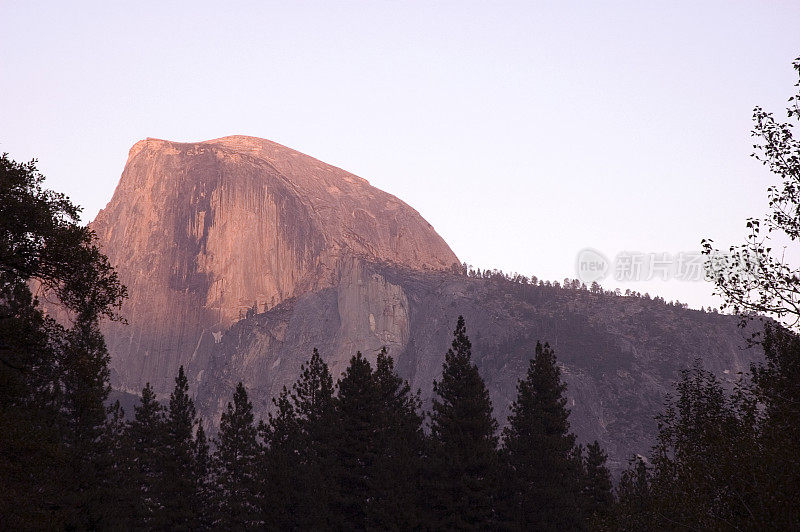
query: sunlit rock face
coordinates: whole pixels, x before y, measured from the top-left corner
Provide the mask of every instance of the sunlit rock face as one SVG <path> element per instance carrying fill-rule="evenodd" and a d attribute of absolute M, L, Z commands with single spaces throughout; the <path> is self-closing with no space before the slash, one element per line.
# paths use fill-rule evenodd
<path fill-rule="evenodd" d="M 130 297 L 122 311 L 129 325 L 108 324 L 105 331 L 112 358 L 112 384 L 121 390 L 138 391 L 149 381 L 161 394 L 170 390 L 177 367 L 183 364 L 202 372 L 209 349 L 229 326 L 253 309 L 260 313 L 290 298 L 337 284 L 352 271 L 352 260 L 401 265 L 416 270 L 448 270 L 459 260 L 421 215 L 399 199 L 371 186 L 366 180 L 268 140 L 236 136 L 198 143 L 179 143 L 147 138 L 134 145 L 113 198 L 92 223 L 101 246 L 129 289 Z M 373 313 L 371 326 L 383 341 L 407 341 L 408 326 Z M 375 298 L 378 289 L 369 286 L 341 296 L 345 308 Z M 343 320 L 357 319 L 345 312 Z"/>

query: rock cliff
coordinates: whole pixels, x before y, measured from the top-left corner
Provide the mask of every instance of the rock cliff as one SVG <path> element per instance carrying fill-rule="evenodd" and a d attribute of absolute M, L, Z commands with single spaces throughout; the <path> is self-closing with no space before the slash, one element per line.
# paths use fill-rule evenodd
<path fill-rule="evenodd" d="M 181 363 L 203 368 L 204 345 L 215 342 L 229 326 L 252 309 L 262 312 L 289 298 L 332 285 L 340 278 L 339 266 L 352 258 L 402 265 L 417 270 L 446 270 L 459 261 L 430 225 L 413 209 L 395 197 L 371 186 L 366 180 L 275 143 L 251 137 L 235 136 L 197 143 L 178 143 L 155 139 L 142 140 L 133 146 L 118 186 L 110 202 L 91 224 L 103 249 L 129 289 L 130 298 L 122 310 L 130 325 L 107 324 L 105 332 L 112 356 L 112 383 L 118 388 L 137 392 L 148 380 L 162 394 L 171 388 L 173 375 Z"/>

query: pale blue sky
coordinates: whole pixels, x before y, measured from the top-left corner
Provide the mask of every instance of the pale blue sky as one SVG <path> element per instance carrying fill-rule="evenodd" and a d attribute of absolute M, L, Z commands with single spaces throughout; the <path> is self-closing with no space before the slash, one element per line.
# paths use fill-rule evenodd
<path fill-rule="evenodd" d="M 422 213 L 465 262 L 554 279 L 574 276 L 577 251 L 590 246 L 612 257 L 620 251 L 676 252 L 696 250 L 705 235 L 725 245 L 742 239 L 745 217 L 766 212 L 765 189 L 772 177 L 750 158 L 750 111 L 758 104 L 782 114 L 795 80 L 790 63 L 800 52 L 800 1 L 768 2 L 380 2 L 41 2 L 0 0 L 0 149 L 20 161 L 36 156 L 51 188 L 66 192 L 84 208 L 87 222 L 110 199 L 132 143 L 149 136 L 190 142 L 239 133 L 271 139 L 367 178 L 374 185 L 400 197 Z M 695 306 L 714 304 L 708 284 L 676 282 L 603 283 L 678 298 Z"/>

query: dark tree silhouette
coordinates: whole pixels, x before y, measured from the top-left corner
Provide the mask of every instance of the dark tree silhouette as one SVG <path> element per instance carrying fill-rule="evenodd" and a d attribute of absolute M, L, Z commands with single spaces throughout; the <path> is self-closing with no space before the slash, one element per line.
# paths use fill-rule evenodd
<path fill-rule="evenodd" d="M 519 381 L 517 399 L 512 403 L 508 426 L 503 430 L 503 445 L 510 469 L 509 477 L 512 505 L 511 518 L 520 528 L 543 527 L 562 530 L 579 527 L 582 521 L 581 506 L 579 496 L 581 480 L 580 475 L 580 456 L 575 447 L 575 436 L 569 432 L 568 412 L 563 394 L 566 388 L 561 379 L 555 356 L 549 345 L 537 343 L 535 358 L 531 360 L 526 378 Z"/>
<path fill-rule="evenodd" d="M 587 450 L 584 468 L 584 490 L 583 494 L 585 513 L 590 523 L 596 523 L 607 517 L 612 510 L 614 501 L 612 487 L 611 475 L 606 465 L 607 456 L 604 450 L 600 447 L 599 442 L 595 441 L 587 446 Z"/>
<path fill-rule="evenodd" d="M 166 456 L 165 448 L 167 431 L 164 408 L 157 400 L 153 390 L 149 382 L 142 391 L 139 405 L 134 407 L 134 419 L 128 423 L 127 432 L 133 464 L 131 480 L 135 488 L 139 505 L 139 521 L 149 527 L 157 527 L 163 525 L 160 521 L 163 516 L 163 501 L 167 494 L 164 491 L 164 472 L 163 468 Z"/>
<path fill-rule="evenodd" d="M 0 494 L 0 513 L 7 528 L 72 527 L 80 528 L 109 526 L 111 517 L 105 481 L 111 474 L 104 402 L 108 394 L 107 351 L 97 324 L 102 317 L 114 317 L 126 293 L 108 262 L 95 245 L 93 232 L 79 224 L 79 210 L 65 195 L 42 189 L 43 176 L 37 171 L 35 161 L 25 164 L 13 162 L 5 153 L 0 158 L 0 326 L 0 476 L 5 482 Z M 59 309 L 66 315 L 62 323 L 44 315 L 39 299 L 32 294 L 31 287 L 48 300 L 50 314 Z"/>
<path fill-rule="evenodd" d="M 167 412 L 164 448 L 164 460 L 161 466 L 163 474 L 163 489 L 164 495 L 159 523 L 171 530 L 189 530 L 198 528 L 196 511 L 199 506 L 196 476 L 194 438 L 195 427 L 198 423 L 194 403 L 188 394 L 190 388 L 182 365 L 175 380 L 175 388 L 171 395 Z"/>
<path fill-rule="evenodd" d="M 451 349 L 446 353 L 441 380 L 434 382 L 434 395 L 431 416 L 431 439 L 427 471 L 430 481 L 427 486 L 430 524 L 434 528 L 490 528 L 495 521 L 494 498 L 496 491 L 496 473 L 498 462 L 497 442 L 497 424 L 493 417 L 491 400 L 485 384 L 471 358 L 471 344 L 467 334 L 463 317 L 459 316 Z"/>
<path fill-rule="evenodd" d="M 228 403 L 226 411 L 222 414 L 219 433 L 215 441 L 216 449 L 213 456 L 213 476 L 215 484 L 216 506 L 217 515 L 214 525 L 217 529 L 236 530 L 260 526 L 260 513 L 258 477 L 258 463 L 261 452 L 251 404 L 244 386 L 240 381 L 235 390 L 232 403 Z"/>

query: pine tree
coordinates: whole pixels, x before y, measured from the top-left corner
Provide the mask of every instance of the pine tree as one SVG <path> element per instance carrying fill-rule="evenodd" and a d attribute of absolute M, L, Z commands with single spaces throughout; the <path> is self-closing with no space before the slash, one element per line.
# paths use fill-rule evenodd
<path fill-rule="evenodd" d="M 198 421 L 198 425 L 192 448 L 193 452 L 193 463 L 194 469 L 193 474 L 195 497 L 193 501 L 195 505 L 192 512 L 196 521 L 196 528 L 200 530 L 206 530 L 211 528 L 216 516 L 214 510 L 214 494 L 212 480 L 212 458 L 210 452 L 210 447 L 203 426 L 202 421 Z"/>
<path fill-rule="evenodd" d="M 327 365 L 322 359 L 317 349 L 315 348 L 309 361 L 301 366 L 301 375 L 293 386 L 291 396 L 299 419 L 302 423 L 306 433 L 311 432 L 317 424 L 328 420 L 333 410 L 334 391 L 333 380 Z"/>
<path fill-rule="evenodd" d="M 441 380 L 435 381 L 431 417 L 431 440 L 430 455 L 427 466 L 429 479 L 429 526 L 435 528 L 490 528 L 494 521 L 494 499 L 498 461 L 497 442 L 497 423 L 493 417 L 491 400 L 485 384 L 471 358 L 471 344 L 467 336 L 463 317 L 459 316 L 451 349 L 446 353 Z"/>
<path fill-rule="evenodd" d="M 62 486 L 66 487 L 67 480 L 57 465 L 66 461 L 61 442 L 61 428 L 64 420 L 59 408 L 58 388 L 50 385 L 57 377 L 51 367 L 57 356 L 58 345 L 53 345 L 50 322 L 35 305 L 28 286 L 21 282 L 13 283 L 0 271 L 0 346 L 3 358 L 0 367 L 0 476 L 3 480 L 3 487 L 0 491 L 0 514 L 8 528 L 33 529 L 40 527 L 63 527 L 66 510 Z"/>
<path fill-rule="evenodd" d="M 140 493 L 136 483 L 139 476 L 135 473 L 136 462 L 130 448 L 127 432 L 128 424 L 125 420 L 125 412 L 121 407 L 119 401 L 115 401 L 108 409 L 108 418 L 102 438 L 102 444 L 106 452 L 104 458 L 107 463 L 101 489 L 104 495 L 104 499 L 109 507 L 109 515 L 100 528 L 106 528 L 114 530 L 129 530 L 141 526 L 142 510 L 140 504 Z"/>
<path fill-rule="evenodd" d="M 298 426 L 297 447 L 300 451 L 300 463 L 295 477 L 297 481 L 300 510 L 297 514 L 297 526 L 301 528 L 330 528 L 330 510 L 332 490 L 330 475 L 337 465 L 329 449 L 335 428 L 334 384 L 327 365 L 322 359 L 318 351 L 314 349 L 310 360 L 301 366 L 301 375 L 294 384 L 290 395 Z"/>
<path fill-rule="evenodd" d="M 617 500 L 612 517 L 606 523 L 610 529 L 615 530 L 643 531 L 652 530 L 658 524 L 665 526 L 662 518 L 656 521 L 653 510 L 650 483 L 650 474 L 647 467 L 642 458 L 637 456 L 630 461 L 629 466 L 622 474 L 617 490 Z"/>
<path fill-rule="evenodd" d="M 800 508 L 796 503 L 800 498 L 800 336 L 775 324 L 768 324 L 765 328 L 763 345 L 766 363 L 753 369 L 754 392 L 764 409 L 763 416 L 759 424 L 758 451 L 754 453 L 757 457 L 753 466 L 759 478 L 760 508 L 761 523 L 778 528 L 793 529 L 800 527 Z"/>
<path fill-rule="evenodd" d="M 164 494 L 163 483 L 164 446 L 166 433 L 164 408 L 157 400 L 152 387 L 147 383 L 140 396 L 140 404 L 134 407 L 134 419 L 129 422 L 126 433 L 133 465 L 133 482 L 138 494 L 139 515 L 140 525 L 156 526 L 156 516 L 161 512 Z"/>
<path fill-rule="evenodd" d="M 416 513 L 414 503 L 418 496 L 419 467 L 423 438 L 418 395 L 410 394 L 410 386 L 394 373 L 393 363 L 384 350 L 378 356 L 378 369 L 374 372 L 360 353 L 354 358 L 338 385 L 339 393 L 334 398 L 332 377 L 316 349 L 310 361 L 301 368 L 302 374 L 289 393 L 286 389 L 273 401 L 277 409 L 260 429 L 269 447 L 265 455 L 266 485 L 265 512 L 269 528 L 316 527 L 349 528 L 353 527 L 394 528 L 413 521 Z"/>
<path fill-rule="evenodd" d="M 95 318 L 79 317 L 67 333 L 60 359 L 62 389 L 61 394 L 61 410 L 67 418 L 62 426 L 62 440 L 68 460 L 65 471 L 77 489 L 71 491 L 66 504 L 72 511 L 67 525 L 93 527 L 100 526 L 108 517 L 108 509 L 103 506 L 102 480 L 108 472 L 103 468 L 105 451 L 102 447 L 102 436 L 106 419 L 106 409 L 104 402 L 110 391 L 108 383 L 108 355 L 103 337 Z"/>
<path fill-rule="evenodd" d="M 330 448 L 334 468 L 330 473 L 332 499 L 330 509 L 334 528 L 350 530 L 367 528 L 368 508 L 373 497 L 374 473 L 381 449 L 377 434 L 380 430 L 381 407 L 378 402 L 378 392 L 369 362 L 358 352 L 351 360 L 337 386 L 338 390 L 335 402 L 336 418 Z"/>
<path fill-rule="evenodd" d="M 282 530 L 290 529 L 296 526 L 300 512 L 304 509 L 305 485 L 303 456 L 308 451 L 301 446 L 300 426 L 289 391 L 284 387 L 280 395 L 272 400 L 277 410 L 269 413 L 268 423 L 259 423 L 259 431 L 267 447 L 263 455 L 262 470 L 264 474 L 261 479 L 262 503 L 262 515 L 267 529 Z"/>
<path fill-rule="evenodd" d="M 512 501 L 511 520 L 524 529 L 537 529 L 560 530 L 579 528 L 582 522 L 578 494 L 580 490 L 580 480 L 575 447 L 575 436 L 569 432 L 569 411 L 566 407 L 566 399 L 563 395 L 566 387 L 562 382 L 554 353 L 547 344 L 537 343 L 535 357 L 531 362 L 525 379 L 519 381 L 517 398 L 510 408 L 509 424 L 503 431 L 504 448 L 510 470 L 509 478 Z"/>
<path fill-rule="evenodd" d="M 679 527 L 707 529 L 726 528 L 732 523 L 740 523 L 751 529 L 769 528 L 772 518 L 752 520 L 759 514 L 757 501 L 769 499 L 754 489 L 753 479 L 759 477 L 753 467 L 760 454 L 754 438 L 758 428 L 754 425 L 757 408 L 754 402 L 741 395 L 728 396 L 719 381 L 698 362 L 691 370 L 684 370 L 676 386 L 678 397 L 669 399 L 664 413 L 657 416 L 659 431 L 651 458 L 653 466 L 650 488 L 649 510 L 660 516 L 661 520 Z"/>
<path fill-rule="evenodd" d="M 197 496 L 194 461 L 194 430 L 197 420 L 194 403 L 189 396 L 189 387 L 183 366 L 180 366 L 175 382 L 175 387 L 170 397 L 166 420 L 163 469 L 164 487 L 163 507 L 156 522 L 156 526 L 176 530 L 188 530 L 197 528 L 195 509 L 198 505 L 196 500 Z"/>
<path fill-rule="evenodd" d="M 423 470 L 422 461 L 425 449 L 425 437 L 422 426 L 421 403 L 419 392 L 412 394 L 410 385 L 395 372 L 393 360 L 384 347 L 378 354 L 373 378 L 376 388 L 379 420 L 376 435 L 379 450 L 378 459 L 372 472 L 371 503 L 368 512 L 368 525 L 373 528 L 386 529 L 405 529 L 418 528 L 422 523 L 420 516 L 423 498 L 422 474 Z"/>
<path fill-rule="evenodd" d="M 600 446 L 599 442 L 595 441 L 587 446 L 587 453 L 584 466 L 584 489 L 583 496 L 585 508 L 585 514 L 591 523 L 596 523 L 606 517 L 612 510 L 614 501 L 612 491 L 612 484 L 610 472 L 606 466 L 607 456 L 605 452 Z"/>
<path fill-rule="evenodd" d="M 217 493 L 217 520 L 213 525 L 220 529 L 235 530 L 259 526 L 260 521 L 259 488 L 257 475 L 260 450 L 252 407 L 242 382 L 237 385 L 233 398 L 233 403 L 228 403 L 226 411 L 222 414 L 219 433 L 216 439 L 216 449 L 213 460 L 214 468 L 214 477 Z"/>
<path fill-rule="evenodd" d="M 289 392 L 285 387 L 279 396 L 272 400 L 277 409 L 269 414 L 268 422 L 258 426 L 267 447 L 262 459 L 262 469 L 265 474 L 261 476 L 262 504 L 262 514 L 267 528 L 274 529 L 298 528 L 307 529 L 330 528 L 330 502 L 332 498 L 332 484 L 330 479 L 335 463 L 330 451 L 332 435 L 335 429 L 333 383 L 329 369 L 315 348 L 310 360 L 301 365 L 301 374 Z"/>

